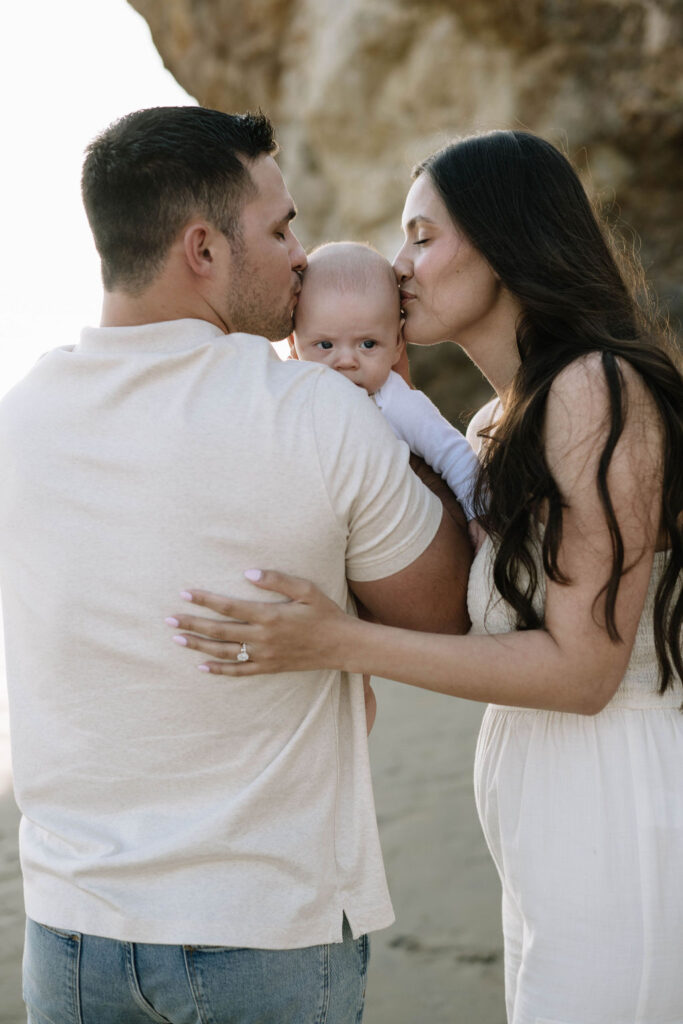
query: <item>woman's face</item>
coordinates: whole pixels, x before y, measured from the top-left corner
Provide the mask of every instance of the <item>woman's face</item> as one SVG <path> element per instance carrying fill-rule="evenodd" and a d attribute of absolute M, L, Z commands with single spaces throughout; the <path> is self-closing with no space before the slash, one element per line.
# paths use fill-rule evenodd
<path fill-rule="evenodd" d="M 402 220 L 405 240 L 394 261 L 394 268 L 400 284 L 402 306 L 405 314 L 404 337 L 408 343 L 429 345 L 448 340 L 456 342 L 466 349 L 485 330 L 491 328 L 503 286 L 487 262 L 455 225 L 429 174 L 424 171 L 414 182 L 406 199 Z"/>

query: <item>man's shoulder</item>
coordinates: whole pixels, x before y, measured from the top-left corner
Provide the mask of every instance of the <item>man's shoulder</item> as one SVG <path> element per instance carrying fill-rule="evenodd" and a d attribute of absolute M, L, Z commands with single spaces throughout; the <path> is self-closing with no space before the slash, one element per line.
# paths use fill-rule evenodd
<path fill-rule="evenodd" d="M 349 409 L 355 411 L 369 409 L 372 416 L 377 413 L 376 406 L 364 388 L 355 385 L 342 374 L 319 363 L 289 359 L 281 360 L 274 352 L 274 362 L 270 362 L 270 369 L 279 375 L 283 381 L 294 380 L 303 386 L 307 386 L 316 392 L 316 396 L 326 409 Z"/>

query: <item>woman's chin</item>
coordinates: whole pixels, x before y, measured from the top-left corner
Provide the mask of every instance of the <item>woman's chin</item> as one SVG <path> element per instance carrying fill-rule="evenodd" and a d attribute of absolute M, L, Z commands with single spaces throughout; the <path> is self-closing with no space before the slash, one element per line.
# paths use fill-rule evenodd
<path fill-rule="evenodd" d="M 451 339 L 445 338 L 441 332 L 444 328 L 440 324 L 432 323 L 425 318 L 417 316 L 409 310 L 403 325 L 403 336 L 406 343 L 425 347 L 440 344 Z"/>
<path fill-rule="evenodd" d="M 437 345 L 449 340 L 442 337 L 436 336 L 431 336 L 425 332 L 411 331 L 404 325 L 403 332 L 404 339 L 407 344 L 416 345 L 424 347 Z"/>

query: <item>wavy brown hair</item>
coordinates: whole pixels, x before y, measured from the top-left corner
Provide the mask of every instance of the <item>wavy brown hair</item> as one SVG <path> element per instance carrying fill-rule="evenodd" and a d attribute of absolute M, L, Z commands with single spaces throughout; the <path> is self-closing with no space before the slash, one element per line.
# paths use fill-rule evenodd
<path fill-rule="evenodd" d="M 608 468 L 628 413 L 621 361 L 629 363 L 646 384 L 660 415 L 664 438 L 661 522 L 671 549 L 655 596 L 654 633 L 662 693 L 683 675 L 681 632 L 683 614 L 681 510 L 683 506 L 683 381 L 676 352 L 649 296 L 636 261 L 618 257 L 608 229 L 602 227 L 572 165 L 554 146 L 527 132 L 497 131 L 456 140 L 416 167 L 414 177 L 427 172 L 456 224 L 480 252 L 521 306 L 516 338 L 521 361 L 495 431 L 481 432 L 487 438 L 475 498 L 481 519 L 497 542 L 493 572 L 496 588 L 515 611 L 520 630 L 543 625 L 532 603 L 539 582 L 530 539 L 541 507 L 548 510 L 542 545 L 544 571 L 553 582 L 569 583 L 558 562 L 563 522 L 563 501 L 540 444 L 549 390 L 555 378 L 569 363 L 589 353 L 599 353 L 609 396 L 610 410 L 608 435 L 598 464 L 597 485 L 612 544 L 612 563 L 609 577 L 596 599 L 605 596 L 605 626 L 612 641 L 620 641 L 614 611 L 620 580 L 626 571 L 624 545 L 607 483 Z"/>

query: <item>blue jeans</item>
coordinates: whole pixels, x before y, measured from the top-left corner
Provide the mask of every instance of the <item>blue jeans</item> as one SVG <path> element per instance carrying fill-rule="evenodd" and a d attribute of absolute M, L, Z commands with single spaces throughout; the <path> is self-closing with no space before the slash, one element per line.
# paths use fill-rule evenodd
<path fill-rule="evenodd" d="M 76 933 L 65 933 L 28 920 L 24 953 L 23 984 L 29 1024 L 245 1024 L 358 1024 L 362 1020 L 369 947 L 367 936 L 354 940 L 345 920 L 343 943 L 280 951 L 245 948 L 132 943 Z"/>

